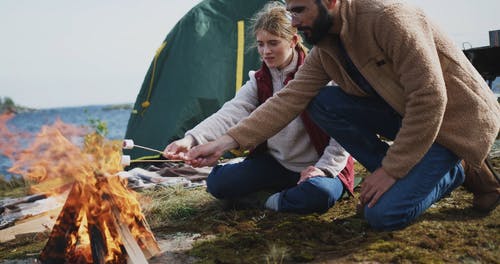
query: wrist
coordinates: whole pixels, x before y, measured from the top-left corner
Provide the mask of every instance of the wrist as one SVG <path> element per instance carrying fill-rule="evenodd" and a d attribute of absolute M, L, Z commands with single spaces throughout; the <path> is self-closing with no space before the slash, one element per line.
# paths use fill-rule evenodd
<path fill-rule="evenodd" d="M 239 144 L 230 136 L 226 134 L 217 139 L 217 140 L 223 151 L 225 151 L 238 148 Z"/>
<path fill-rule="evenodd" d="M 188 147 L 192 147 L 196 145 L 197 145 L 197 141 L 193 135 L 189 134 L 188 134 L 184 137 L 184 141 L 190 146 Z"/>

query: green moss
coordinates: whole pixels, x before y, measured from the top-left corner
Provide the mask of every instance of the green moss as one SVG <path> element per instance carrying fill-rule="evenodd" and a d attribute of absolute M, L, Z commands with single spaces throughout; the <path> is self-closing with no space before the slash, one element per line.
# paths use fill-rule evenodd
<path fill-rule="evenodd" d="M 393 252 L 397 247 L 398 246 L 394 243 L 389 241 L 379 240 L 372 244 L 368 247 L 368 250 L 371 250 L 379 252 L 384 252 L 382 253 L 389 252 Z"/>
<path fill-rule="evenodd" d="M 0 259 L 20 259 L 29 257 L 36 258 L 40 253 L 43 249 L 47 241 L 48 237 L 47 233 L 36 234 L 34 233 L 18 235 L 14 240 L 2 243 L 2 245 L 0 248 Z"/>
<path fill-rule="evenodd" d="M 496 241 L 500 240 L 500 210 L 498 209 L 486 216 L 475 213 L 469 206 L 473 195 L 460 188 L 449 198 L 444 199 L 431 208 L 413 224 L 403 230 L 391 232 L 376 232 L 369 227 L 364 219 L 356 215 L 355 210 L 358 197 L 342 200 L 323 215 L 312 214 L 307 216 L 255 210 L 229 211 L 219 211 L 212 217 L 197 216 L 188 220 L 205 226 L 205 235 L 215 235 L 216 239 L 208 241 L 199 240 L 190 252 L 207 263 L 261 263 L 267 256 L 266 250 L 261 247 L 261 243 L 270 242 L 285 246 L 289 251 L 285 262 L 321 262 L 331 260 L 337 260 L 343 263 L 365 262 L 426 263 L 461 262 L 465 260 L 472 260 L 484 263 L 499 263 L 499 249 Z M 190 227 L 186 222 L 184 227 L 190 230 L 199 230 L 199 227 Z M 235 251 L 234 245 L 248 249 Z M 255 239 L 248 239 L 249 235 Z"/>
<path fill-rule="evenodd" d="M 305 250 L 300 250 L 299 248 L 299 250 L 293 253 L 291 257 L 294 261 L 303 262 L 309 262 L 314 260 L 315 258 L 315 257 L 312 252 Z"/>
<path fill-rule="evenodd" d="M 190 254 L 201 259 L 203 263 L 261 263 L 265 258 L 263 252 L 266 252 L 267 248 L 266 247 L 267 243 L 263 236 L 257 233 L 238 233 L 227 236 L 222 236 L 216 239 L 208 241 L 195 243 L 193 250 L 190 251 Z M 260 252 L 260 254 L 255 254 L 255 252 Z"/>

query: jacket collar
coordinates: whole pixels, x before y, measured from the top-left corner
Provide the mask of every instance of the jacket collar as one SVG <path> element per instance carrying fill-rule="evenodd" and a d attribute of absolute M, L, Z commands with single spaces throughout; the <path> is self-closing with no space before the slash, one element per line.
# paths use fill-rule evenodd
<path fill-rule="evenodd" d="M 272 78 L 277 76 L 274 74 L 283 74 L 285 78 L 284 77 L 285 85 L 289 80 L 293 79 L 295 74 L 298 69 L 303 63 L 306 55 L 304 51 L 298 46 L 294 49 L 293 54 L 292 62 L 283 69 L 281 71 L 276 68 L 268 68 L 266 64 L 263 62 L 260 69 L 255 73 L 255 77 L 258 82 L 264 81 L 270 82 L 272 88 Z"/>
<path fill-rule="evenodd" d="M 320 48 L 330 47 L 338 41 L 338 38 L 342 39 L 344 45 L 347 46 L 351 45 L 353 39 L 349 36 L 349 32 L 355 32 L 356 23 L 354 21 L 356 17 L 355 13 L 356 9 L 354 2 L 356 0 L 343 0 L 339 1 L 340 7 L 338 13 L 334 15 L 340 16 L 342 23 L 341 27 L 340 34 L 336 34 L 332 33 L 328 34 L 325 38 L 318 42 L 316 45 Z"/>
<path fill-rule="evenodd" d="M 269 70 L 273 78 L 273 79 L 278 78 L 278 80 L 280 76 L 285 76 L 285 77 L 292 73 L 294 73 L 297 69 L 298 56 L 298 52 L 295 50 L 293 50 L 292 59 L 292 61 L 286 66 L 282 69 L 280 70 L 277 68 L 269 68 Z"/>

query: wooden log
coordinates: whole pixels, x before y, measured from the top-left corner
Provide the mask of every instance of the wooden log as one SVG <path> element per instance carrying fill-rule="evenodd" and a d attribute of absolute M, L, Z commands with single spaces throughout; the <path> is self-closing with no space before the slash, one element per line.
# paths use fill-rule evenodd
<path fill-rule="evenodd" d="M 71 245 L 71 237 L 76 235 L 80 226 L 79 218 L 81 209 L 80 199 L 81 189 L 78 184 L 74 183 L 63 207 L 58 217 L 47 242 L 39 258 L 42 263 L 64 263 L 67 258 L 66 253 L 74 251 L 75 245 Z"/>
<path fill-rule="evenodd" d="M 36 194 L 32 195 L 16 199 L 13 200 L 5 204 L 1 205 L 0 206 L 0 214 L 1 214 L 5 211 L 6 207 L 8 209 L 12 209 L 16 206 L 22 203 L 30 203 L 38 200 L 47 198 L 47 195 L 45 194 Z"/>
<path fill-rule="evenodd" d="M 127 260 L 128 263 L 139 264 L 147 264 L 148 262 L 143 252 L 135 239 L 128 228 L 128 227 L 123 224 L 120 218 L 120 214 L 117 208 L 113 208 L 114 222 L 116 229 L 121 237 L 128 259 Z"/>
<path fill-rule="evenodd" d="M 161 253 L 161 249 L 159 247 L 157 242 L 152 233 L 148 224 L 144 218 L 136 219 L 135 223 L 136 222 L 140 230 L 144 230 L 138 242 L 134 239 L 128 227 L 124 227 L 120 218 L 120 213 L 119 208 L 114 200 L 112 196 L 108 196 L 108 200 L 111 204 L 111 208 L 114 208 L 112 213 L 114 214 L 114 218 L 117 223 L 118 228 L 117 229 L 121 230 L 123 236 L 123 240 L 127 240 L 125 247 L 130 247 L 131 253 L 127 252 L 129 254 L 129 258 L 133 258 L 137 257 L 139 259 L 136 261 L 140 261 L 141 255 L 135 251 L 138 251 L 135 247 L 134 242 L 138 246 L 146 260 Z M 128 235 L 130 234 L 130 240 Z"/>
<path fill-rule="evenodd" d="M 93 264 L 104 264 L 106 263 L 105 258 L 107 254 L 107 249 L 106 245 L 105 238 L 97 225 L 93 224 L 89 224 L 88 228 L 88 232 L 90 237 L 92 257 Z"/>
<path fill-rule="evenodd" d="M 99 216 L 93 215 L 89 212 L 83 212 L 81 197 L 82 188 L 78 183 L 74 183 L 50 235 L 47 243 L 40 256 L 41 263 L 70 263 L 74 261 L 81 263 L 90 261 L 93 263 L 105 264 L 109 249 L 107 247 L 104 229 L 105 227 L 112 237 L 120 236 L 123 245 L 120 245 L 122 254 L 116 256 L 112 263 L 131 263 L 148 264 L 147 259 L 160 253 L 160 249 L 147 223 L 144 219 L 136 219 L 139 229 L 145 231 L 137 241 L 132 234 L 130 230 L 123 222 L 120 218 L 120 212 L 114 201 L 112 194 L 102 193 L 103 202 L 107 202 L 111 203 L 112 215 L 111 219 L 102 221 Z M 83 215 L 87 216 L 88 224 L 88 232 L 90 240 L 90 249 L 92 256 L 92 260 L 86 260 L 84 255 L 76 250 L 77 246 L 75 242 L 77 238 Z M 101 190 L 105 189 L 103 185 L 107 184 L 106 177 L 95 176 L 98 180 L 96 187 Z"/>
<path fill-rule="evenodd" d="M 149 226 L 145 219 L 140 219 L 142 220 L 138 220 L 138 224 L 141 230 L 144 230 L 143 236 L 140 239 L 140 241 L 143 246 L 143 251 L 147 259 L 149 259 L 161 253 L 161 249 L 160 249 L 156 240 L 154 236 L 153 236 Z"/>

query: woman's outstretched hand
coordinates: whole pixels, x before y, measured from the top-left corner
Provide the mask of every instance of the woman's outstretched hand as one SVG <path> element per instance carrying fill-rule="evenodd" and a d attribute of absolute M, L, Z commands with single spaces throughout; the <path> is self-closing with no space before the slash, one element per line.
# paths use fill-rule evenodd
<path fill-rule="evenodd" d="M 228 135 L 223 135 L 214 141 L 199 145 L 192 148 L 188 151 L 185 159 L 186 163 L 194 167 L 212 166 L 216 165 L 218 160 L 222 155 L 225 151 L 239 147 L 238 144 L 234 139 Z"/>
<path fill-rule="evenodd" d="M 184 160 L 186 157 L 188 151 L 196 144 L 195 140 L 196 141 L 192 136 L 188 135 L 187 136 L 181 139 L 175 141 L 171 143 L 167 146 L 166 147 L 163 152 L 163 156 L 168 159 L 173 159 L 177 160 L 180 159 Z"/>

